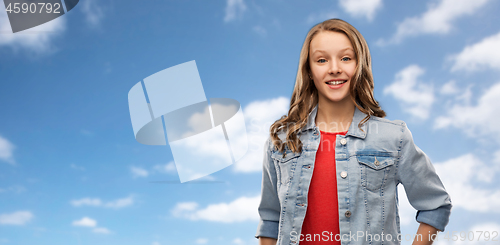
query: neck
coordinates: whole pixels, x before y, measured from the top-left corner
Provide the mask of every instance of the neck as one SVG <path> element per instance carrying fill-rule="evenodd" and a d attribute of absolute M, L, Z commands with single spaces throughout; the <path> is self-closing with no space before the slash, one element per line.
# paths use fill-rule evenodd
<path fill-rule="evenodd" d="M 348 99 L 342 101 L 334 102 L 327 100 L 323 100 L 319 99 L 318 104 L 318 109 L 316 117 L 316 124 L 319 130 L 326 132 L 343 132 L 348 131 L 350 125 L 354 116 L 355 106 L 349 97 Z"/>

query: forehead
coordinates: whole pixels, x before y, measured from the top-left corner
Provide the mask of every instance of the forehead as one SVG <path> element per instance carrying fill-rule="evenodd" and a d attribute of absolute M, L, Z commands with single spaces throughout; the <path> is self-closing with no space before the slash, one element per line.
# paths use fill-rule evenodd
<path fill-rule="evenodd" d="M 337 52 L 346 50 L 350 50 L 354 51 L 353 47 L 349 39 L 346 34 L 340 32 L 328 31 L 321 31 L 315 35 L 311 41 L 310 46 L 310 52 L 321 51 Z"/>

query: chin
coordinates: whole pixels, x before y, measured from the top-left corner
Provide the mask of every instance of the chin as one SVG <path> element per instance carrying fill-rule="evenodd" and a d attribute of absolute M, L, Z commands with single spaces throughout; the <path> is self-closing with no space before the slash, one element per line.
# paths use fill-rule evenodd
<path fill-rule="evenodd" d="M 328 96 L 327 99 L 332 102 L 338 103 L 339 102 L 343 102 L 347 100 L 350 100 L 350 96 L 347 94 L 348 95 L 332 96 Z"/>
<path fill-rule="evenodd" d="M 337 103 L 340 102 L 344 101 L 346 99 L 340 98 L 329 98 L 330 101 L 333 102 Z"/>

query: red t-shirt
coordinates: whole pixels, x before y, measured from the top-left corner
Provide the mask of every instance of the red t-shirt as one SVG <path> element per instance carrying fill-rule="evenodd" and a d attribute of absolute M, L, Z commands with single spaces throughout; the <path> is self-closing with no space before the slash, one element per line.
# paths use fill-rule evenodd
<path fill-rule="evenodd" d="M 331 133 L 321 131 L 321 138 L 314 165 L 313 173 L 308 193 L 308 204 L 306 213 L 301 232 L 299 245 L 328 244 L 336 244 L 341 245 L 340 241 L 335 241 L 335 235 L 339 233 L 339 218 L 335 155 L 336 134 L 345 135 L 348 131 L 342 132 Z"/>

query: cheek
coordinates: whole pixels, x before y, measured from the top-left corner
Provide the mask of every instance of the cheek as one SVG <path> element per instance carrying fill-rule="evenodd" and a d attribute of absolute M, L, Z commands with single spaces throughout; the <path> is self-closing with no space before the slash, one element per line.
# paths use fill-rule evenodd
<path fill-rule="evenodd" d="M 314 79 L 314 83 L 313 81 L 315 87 L 316 87 L 317 90 L 319 86 L 320 85 L 318 79 Z"/>
<path fill-rule="evenodd" d="M 321 78 L 323 73 L 324 73 L 323 68 L 316 66 L 312 66 L 311 69 L 312 74 L 313 78 Z"/>
<path fill-rule="evenodd" d="M 350 65 L 352 66 L 348 67 L 348 71 L 347 72 L 349 76 L 349 77 L 353 77 L 356 71 L 356 64 L 353 64 L 355 65 Z"/>
<path fill-rule="evenodd" d="M 317 67 L 313 65 L 314 66 L 310 66 L 311 71 L 312 75 L 312 76 L 316 76 L 318 72 L 317 71 Z"/>

